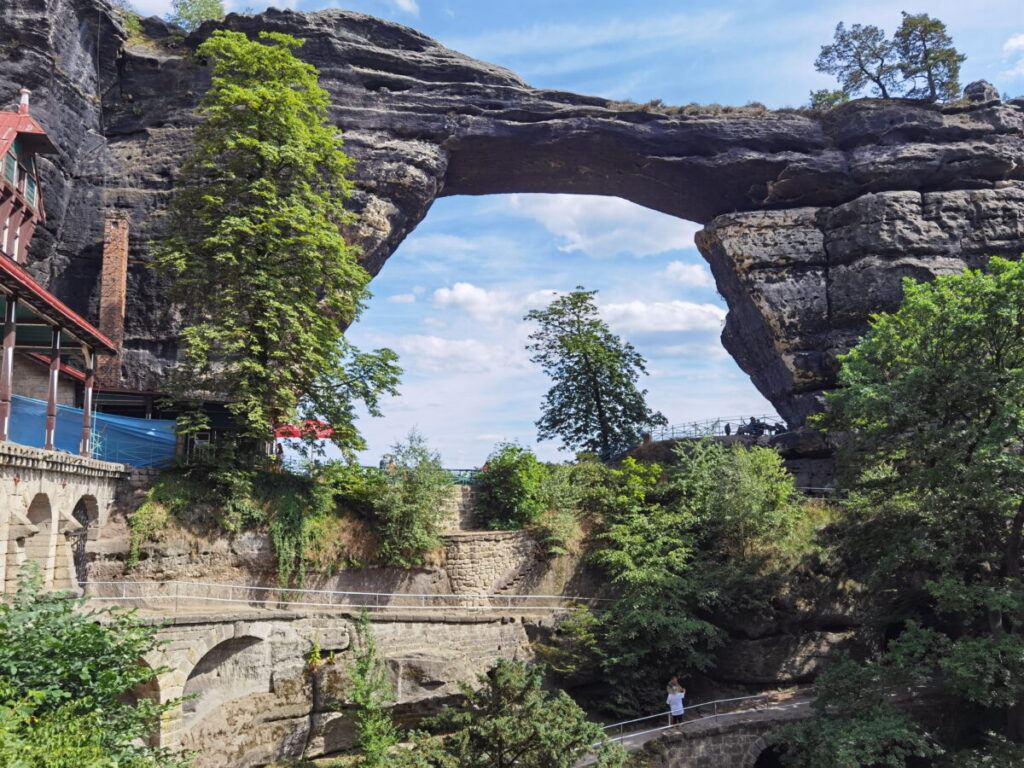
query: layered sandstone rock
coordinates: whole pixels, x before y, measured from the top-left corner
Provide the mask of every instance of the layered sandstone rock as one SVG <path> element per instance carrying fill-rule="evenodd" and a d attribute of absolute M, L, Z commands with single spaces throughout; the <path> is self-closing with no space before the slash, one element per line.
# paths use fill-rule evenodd
<path fill-rule="evenodd" d="M 12 100 L 22 84 L 34 90 L 34 111 L 63 151 L 45 173 L 49 223 L 36 240 L 33 270 L 76 309 L 94 317 L 103 208 L 128 211 L 133 227 L 124 384 L 155 389 L 175 355 L 176 311 L 165 302 L 162 281 L 146 268 L 147 245 L 158 236 L 171 184 L 189 147 L 195 107 L 208 81 L 208 68 L 189 53 L 220 25 L 251 34 L 267 28 L 305 39 L 301 55 L 319 68 L 333 100 L 331 118 L 345 133 L 349 152 L 359 161 L 353 207 L 361 216 L 352 234 L 365 248 L 364 265 L 374 274 L 440 195 L 549 192 L 615 195 L 707 226 L 697 240 L 731 309 L 722 340 L 784 417 L 795 423 L 819 406 L 820 393 L 834 382 L 836 356 L 863 332 L 869 312 L 893 308 L 902 276 L 924 278 L 1023 250 L 1024 113 L 1020 104 L 978 98 L 965 107 L 945 108 L 911 101 L 857 101 L 823 115 L 741 108 L 651 110 L 568 93 L 533 89 L 507 70 L 463 56 L 410 29 L 360 14 L 336 11 L 305 14 L 272 10 L 256 16 L 231 15 L 221 24 L 207 24 L 183 41 L 158 19 L 145 21 L 146 37 L 127 42 L 123 25 L 105 0 L 6 0 L 0 8 L 0 96 Z"/>

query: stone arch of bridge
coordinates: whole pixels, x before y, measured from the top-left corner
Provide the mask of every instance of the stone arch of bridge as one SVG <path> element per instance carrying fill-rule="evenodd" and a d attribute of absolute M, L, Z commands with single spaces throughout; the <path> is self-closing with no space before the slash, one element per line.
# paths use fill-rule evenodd
<path fill-rule="evenodd" d="M 53 583 L 56 543 L 56 511 L 48 494 L 40 492 L 33 497 L 29 505 L 26 516 L 30 524 L 34 525 L 38 530 L 24 540 L 24 557 L 26 561 L 38 563 L 43 589 L 49 589 Z"/>
<path fill-rule="evenodd" d="M 68 531 L 67 538 L 70 547 L 75 581 L 80 583 L 88 580 L 86 551 L 87 541 L 97 538 L 99 533 L 99 504 L 95 496 L 91 494 L 85 494 L 79 498 L 71 512 L 72 519 L 81 527 Z"/>
<path fill-rule="evenodd" d="M 135 706 L 139 701 L 146 700 L 152 701 L 155 705 L 161 703 L 161 688 L 159 676 L 154 674 L 150 679 L 124 694 L 119 698 L 123 703 Z M 157 747 L 161 746 L 161 735 L 159 724 L 144 741 L 147 746 Z M 136 662 L 137 666 L 152 670 L 153 666 L 144 659 L 140 659 Z"/>
<path fill-rule="evenodd" d="M 183 725 L 186 730 L 205 714 L 228 702 L 250 694 L 267 692 L 269 688 L 269 677 L 260 674 L 265 668 L 268 646 L 262 638 L 251 635 L 243 635 L 222 640 L 206 651 L 192 669 L 184 682 L 182 710 Z"/>
<path fill-rule="evenodd" d="M 773 768 L 780 763 L 770 761 L 778 758 L 778 742 L 776 734 L 770 733 L 764 733 L 750 744 L 740 764 L 740 768 Z"/>

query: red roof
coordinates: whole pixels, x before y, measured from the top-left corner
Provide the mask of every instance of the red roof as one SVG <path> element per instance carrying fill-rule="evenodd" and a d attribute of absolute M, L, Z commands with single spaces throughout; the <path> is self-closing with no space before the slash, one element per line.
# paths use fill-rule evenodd
<path fill-rule="evenodd" d="M 0 111 L 0 153 L 6 151 L 10 144 L 20 135 L 27 148 L 37 153 L 54 154 L 58 151 L 41 126 L 31 115 L 25 114 Z"/>
<path fill-rule="evenodd" d="M 24 269 L 7 256 L 0 255 L 0 285 L 29 303 L 35 311 L 80 340 L 89 344 L 99 354 L 118 354 L 114 342 L 63 303 L 55 296 L 36 282 Z"/>
<path fill-rule="evenodd" d="M 333 427 L 322 421 L 310 419 L 305 421 L 300 427 L 292 424 L 278 426 L 275 430 L 275 438 L 312 438 L 323 439 L 332 437 L 334 433 Z"/>
<path fill-rule="evenodd" d="M 80 382 L 85 382 L 86 376 L 84 372 L 60 362 L 59 369 L 61 373 Z M 29 358 L 39 363 L 48 367 L 51 361 L 51 357 L 36 353 L 27 353 Z"/>

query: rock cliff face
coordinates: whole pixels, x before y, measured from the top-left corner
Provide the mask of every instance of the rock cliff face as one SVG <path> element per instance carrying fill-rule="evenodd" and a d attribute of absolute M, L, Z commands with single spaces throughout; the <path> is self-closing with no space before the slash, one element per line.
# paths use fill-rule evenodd
<path fill-rule="evenodd" d="M 585 96 L 533 89 L 507 70 L 465 57 L 408 28 L 341 10 L 307 14 L 275 11 L 205 25 L 183 42 L 158 20 L 145 21 L 146 38 L 128 42 L 121 21 L 104 0 L 6 0 L 0 8 L 0 103 L 12 101 L 22 84 L 35 92 L 33 110 L 63 151 L 45 173 L 49 223 L 36 240 L 33 270 L 81 312 L 94 316 L 103 209 L 125 208 L 133 221 L 133 254 L 123 372 L 125 385 L 154 389 L 175 354 L 176 315 L 163 298 L 161 281 L 146 266 L 146 244 L 161 233 L 161 216 L 175 172 L 188 151 L 195 107 L 208 81 L 208 70 L 188 53 L 219 25 L 252 34 L 267 28 L 306 39 L 301 55 L 319 68 L 333 98 L 332 121 L 345 131 L 348 150 L 358 160 L 355 237 L 365 249 L 364 264 L 374 274 L 440 195 L 545 192 L 615 195 L 705 225 L 697 240 L 730 307 L 722 341 L 783 416 L 796 424 L 819 406 L 821 392 L 834 382 L 837 355 L 863 332 L 869 312 L 891 309 L 899 299 L 901 277 L 924 278 L 978 264 L 991 254 L 1018 255 L 1024 248 L 1024 104 L 980 100 L 956 109 L 903 101 L 858 101 L 821 116 L 788 111 L 697 109 L 650 111 Z"/>

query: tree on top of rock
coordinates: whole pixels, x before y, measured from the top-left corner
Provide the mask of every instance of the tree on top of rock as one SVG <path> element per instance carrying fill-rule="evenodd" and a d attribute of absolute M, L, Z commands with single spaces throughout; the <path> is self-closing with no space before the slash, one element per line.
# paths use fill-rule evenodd
<path fill-rule="evenodd" d="M 814 65 L 817 70 L 836 76 L 840 81 L 842 91 L 851 96 L 870 86 L 874 89 L 874 95 L 889 99 L 898 84 L 899 67 L 895 59 L 893 43 L 887 39 L 883 30 L 875 26 L 855 24 L 848 30 L 841 21 L 835 29 L 833 44 L 822 47 Z"/>
<path fill-rule="evenodd" d="M 925 14 L 911 15 L 903 11 L 903 21 L 895 36 L 895 45 L 899 58 L 900 70 L 911 86 L 906 96 L 910 98 L 919 98 L 931 101 L 952 101 L 960 96 L 959 74 L 960 66 L 966 58 L 955 49 L 944 23 Z"/>
<path fill-rule="evenodd" d="M 539 363 L 555 382 L 544 398 L 542 418 L 537 422 L 540 440 L 560 437 L 567 448 L 595 452 L 605 459 L 638 443 L 646 426 L 667 423 L 664 415 L 649 410 L 645 401 L 646 390 L 638 390 L 636 384 L 640 373 L 646 373 L 646 362 L 633 346 L 617 337 L 599 316 L 594 299 L 597 291 L 585 291 L 579 285 L 575 291 L 557 298 L 546 309 L 530 311 L 524 319 L 539 323 L 539 328 L 528 337 L 534 342 L 526 347 L 533 353 L 532 362 Z"/>
<path fill-rule="evenodd" d="M 832 44 L 823 46 L 815 62 L 818 71 L 834 75 L 840 81 L 841 91 L 820 90 L 812 93 L 812 108 L 829 108 L 870 88 L 869 95 L 882 98 L 904 97 L 932 101 L 952 101 L 960 96 L 959 69 L 966 57 L 956 51 L 943 23 L 927 14 L 909 14 L 904 11 L 902 24 L 892 40 L 888 39 L 882 29 L 872 25 L 853 24 L 848 30 L 842 21 L 836 27 Z"/>
<path fill-rule="evenodd" d="M 206 20 L 221 20 L 225 15 L 225 10 L 222 0 L 172 0 L 172 9 L 167 18 L 172 23 L 178 25 L 190 33 Z"/>

